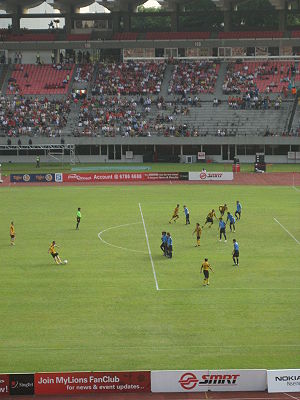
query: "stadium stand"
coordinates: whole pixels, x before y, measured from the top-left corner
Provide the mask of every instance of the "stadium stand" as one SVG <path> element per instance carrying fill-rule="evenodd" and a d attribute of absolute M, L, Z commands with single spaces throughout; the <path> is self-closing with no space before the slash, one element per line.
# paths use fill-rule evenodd
<path fill-rule="evenodd" d="M 29 33 L 15 34 L 7 33 L 3 39 L 2 40 L 10 42 L 24 42 L 22 41 L 28 42 L 53 41 L 56 39 L 56 35 L 53 33 Z"/>
<path fill-rule="evenodd" d="M 219 64 L 216 64 L 212 61 L 207 61 L 183 61 L 176 65 L 170 83 L 168 91 L 169 91 L 169 94 L 189 94 L 210 93 L 214 93 L 215 84 L 217 79 L 219 68 Z"/>
<path fill-rule="evenodd" d="M 86 83 L 91 81 L 92 79 L 94 69 L 94 65 L 92 64 L 84 64 L 82 65 L 78 65 L 74 74 L 74 81 L 80 83 Z"/>
<path fill-rule="evenodd" d="M 126 40 L 137 40 L 139 33 L 133 32 L 119 32 L 121 33 L 116 33 L 114 34 L 112 39 L 115 40 L 121 40 L 119 41 Z"/>
<path fill-rule="evenodd" d="M 2 136 L 22 136 L 26 135 L 31 136 L 60 136 L 62 133 L 62 129 L 66 126 L 68 115 L 70 111 L 70 98 L 60 100 L 56 99 L 50 100 L 46 98 L 42 99 L 34 98 L 27 98 L 19 96 L 15 96 L 12 98 L 6 98 L 5 96 L 1 96 L 0 101 L 0 131 Z"/>
<path fill-rule="evenodd" d="M 296 31 L 292 31 L 291 37 L 294 38 L 299 38 L 300 36 L 300 30 Z"/>
<path fill-rule="evenodd" d="M 164 72 L 167 65 L 163 62 L 131 62 L 116 64 L 105 64 L 101 63 L 99 66 L 98 72 L 95 83 L 92 88 L 92 95 L 101 94 L 107 94 L 111 95 L 120 94 L 124 95 L 147 94 L 158 94 L 160 91 L 162 82 L 164 77 Z"/>
<path fill-rule="evenodd" d="M 7 94 L 16 94 L 27 95 L 38 94 L 42 95 L 47 94 L 66 94 L 68 90 L 70 80 L 72 76 L 74 68 L 74 65 L 39 65 L 27 64 L 21 65 L 19 64 L 14 66 L 14 70 L 12 71 L 7 90 Z"/>
<path fill-rule="evenodd" d="M 146 35 L 146 40 L 179 40 L 208 39 L 210 38 L 211 34 L 210 32 L 148 32 Z"/>
<path fill-rule="evenodd" d="M 221 32 L 218 34 L 218 38 L 221 39 L 248 39 L 267 38 L 282 38 L 283 36 L 283 32 L 277 31 L 238 31 L 236 32 Z"/>
<path fill-rule="evenodd" d="M 91 39 L 91 34 L 68 34 L 66 38 L 67 41 L 86 41 Z"/>
<path fill-rule="evenodd" d="M 265 93 L 280 93 L 286 90 L 293 79 L 299 80 L 299 72 L 296 68 L 294 62 L 272 61 L 261 61 L 259 62 L 230 63 L 228 66 L 223 89 L 223 94 L 242 93 L 250 91 L 255 91 Z"/>

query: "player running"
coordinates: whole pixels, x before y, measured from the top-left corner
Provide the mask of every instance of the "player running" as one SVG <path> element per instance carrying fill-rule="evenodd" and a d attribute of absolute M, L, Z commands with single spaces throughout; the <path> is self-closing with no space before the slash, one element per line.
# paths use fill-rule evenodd
<path fill-rule="evenodd" d="M 163 252 L 165 257 L 167 254 L 167 235 L 165 231 L 163 231 L 162 234 L 161 240 L 162 242 L 160 248 Z"/>
<path fill-rule="evenodd" d="M 219 240 L 220 242 L 222 238 L 222 234 L 224 236 L 225 240 L 225 242 L 227 242 L 226 233 L 226 225 L 225 220 L 224 222 L 222 218 L 219 218 L 219 227 L 220 235 Z"/>
<path fill-rule="evenodd" d="M 222 205 L 219 206 L 219 211 L 221 215 L 222 218 L 227 210 L 228 212 L 228 208 L 226 204 Z"/>
<path fill-rule="evenodd" d="M 208 260 L 206 257 L 205 260 L 202 264 L 200 272 L 200 274 L 203 270 L 204 277 L 203 286 L 208 286 L 209 284 L 209 271 L 210 269 L 213 273 L 214 272 L 211 266 L 208 262 Z"/>
<path fill-rule="evenodd" d="M 235 216 L 237 219 L 238 220 L 242 219 L 241 218 L 242 205 L 241 204 L 238 200 L 236 203 L 236 209 Z"/>
<path fill-rule="evenodd" d="M 208 213 L 205 224 L 204 223 L 204 227 L 207 223 L 210 223 L 209 227 L 210 229 L 213 224 L 213 218 L 216 218 L 217 219 L 215 212 L 215 211 L 213 208 L 212 211 Z"/>
<path fill-rule="evenodd" d="M 186 220 L 186 225 L 190 224 L 189 215 L 189 211 L 188 209 L 185 205 L 183 206 Z"/>
<path fill-rule="evenodd" d="M 48 253 L 50 253 L 54 259 L 56 264 L 63 264 L 63 263 L 60 258 L 58 252 L 56 251 L 56 247 L 60 247 L 59 246 L 55 244 L 57 243 L 54 241 L 52 241 L 48 250 Z"/>
<path fill-rule="evenodd" d="M 10 243 L 11 245 L 15 245 L 15 229 L 13 221 L 11 221 L 10 228 Z"/>
<path fill-rule="evenodd" d="M 76 216 L 77 223 L 76 226 L 76 230 L 79 230 L 79 226 L 81 219 L 82 215 L 81 214 L 81 208 L 78 208 L 78 210 Z"/>
<path fill-rule="evenodd" d="M 234 265 L 239 266 L 239 245 L 237 241 L 235 240 L 237 239 L 233 239 L 233 247 L 234 245 L 233 252 L 233 257 Z"/>
<path fill-rule="evenodd" d="M 196 243 L 195 247 L 199 247 L 200 245 L 200 239 L 202 232 L 202 230 L 199 223 L 196 223 L 196 227 L 193 233 L 193 236 L 196 232 L 197 241 L 197 245 Z"/>
<path fill-rule="evenodd" d="M 179 217 L 178 212 L 179 214 L 179 204 L 177 204 L 176 208 L 174 210 L 173 215 L 169 222 L 171 225 L 171 223 L 173 219 L 175 223 Z"/>
<path fill-rule="evenodd" d="M 230 224 L 230 230 L 232 233 L 232 229 L 234 233 L 235 231 L 235 217 L 229 212 L 227 212 L 227 217 L 226 224 L 228 220 Z"/>

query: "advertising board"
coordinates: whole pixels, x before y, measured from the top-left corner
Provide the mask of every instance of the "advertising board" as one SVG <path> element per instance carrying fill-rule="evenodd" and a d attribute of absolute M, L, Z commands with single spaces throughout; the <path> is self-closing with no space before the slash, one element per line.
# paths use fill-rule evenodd
<path fill-rule="evenodd" d="M 33 395 L 34 393 L 34 374 L 10 374 L 9 377 L 9 389 L 10 395 Z"/>
<path fill-rule="evenodd" d="M 267 375 L 266 370 L 210 370 L 212 371 L 204 370 L 199 371 L 191 370 L 187 370 L 183 371 L 151 371 L 151 392 L 194 392 L 215 391 L 257 391 L 266 390 L 267 386 Z"/>
<path fill-rule="evenodd" d="M 9 375 L 7 374 L 0 374 L 0 397 L 3 396 L 8 396 L 9 394 Z"/>
<path fill-rule="evenodd" d="M 192 181 L 224 181 L 233 180 L 233 172 L 212 172 L 201 171 L 197 172 L 189 172 L 189 180 Z"/>
<path fill-rule="evenodd" d="M 11 174 L 10 177 L 10 182 L 15 183 L 33 183 L 31 182 L 40 183 L 47 183 L 58 182 L 62 182 L 63 173 L 54 173 L 56 174 L 48 173 L 47 174 L 43 173 L 41 174 Z"/>
<path fill-rule="evenodd" d="M 150 392 L 151 388 L 150 377 L 150 371 L 137 371 L 133 372 L 92 372 L 54 373 L 35 373 L 35 395 L 63 395 L 89 393 L 112 393 L 135 392 Z"/>
<path fill-rule="evenodd" d="M 272 393 L 289 392 L 300 392 L 300 369 L 289 369 L 285 370 L 268 370 L 267 373 L 268 392 Z"/>
<path fill-rule="evenodd" d="M 169 181 L 188 180 L 188 173 L 168 172 L 123 172 L 121 173 L 67 173 L 63 174 L 63 181 L 66 182 L 98 183 L 105 182 L 136 182 L 143 181 L 141 182 L 152 181 Z"/>

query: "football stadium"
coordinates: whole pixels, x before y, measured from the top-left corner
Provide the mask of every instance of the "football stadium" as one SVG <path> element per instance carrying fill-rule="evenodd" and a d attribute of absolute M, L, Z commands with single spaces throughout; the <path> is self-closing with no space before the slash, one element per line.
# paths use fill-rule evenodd
<path fill-rule="evenodd" d="M 13 399 L 19 396 L 59 400 L 72 395 L 79 399 L 96 398 L 107 399 L 300 400 L 300 0 L 0 0 L 0 189 L 1 207 L 0 238 L 1 248 L 0 313 L 2 322 L 0 339 L 0 397 Z"/>

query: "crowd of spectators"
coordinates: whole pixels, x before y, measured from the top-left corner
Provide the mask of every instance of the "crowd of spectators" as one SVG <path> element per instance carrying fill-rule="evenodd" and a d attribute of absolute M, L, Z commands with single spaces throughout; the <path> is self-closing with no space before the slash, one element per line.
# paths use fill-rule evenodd
<path fill-rule="evenodd" d="M 158 135 L 171 136 L 198 136 L 197 131 L 184 122 L 182 117 L 189 115 L 190 107 L 186 100 L 167 101 L 162 97 L 153 98 L 141 96 L 139 99 L 115 96 L 108 97 L 104 96 L 95 96 L 90 99 L 86 99 L 76 105 L 79 109 L 79 117 L 77 125 L 73 133 L 76 136 L 97 136 L 101 135 L 108 136 L 113 136 L 120 135 L 125 137 Z M 190 97 L 192 103 L 195 101 Z"/>
<path fill-rule="evenodd" d="M 62 129 L 66 126 L 68 115 L 70 111 L 70 100 L 69 98 L 61 100 L 50 100 L 46 98 L 42 99 L 34 98 L 27 98 L 16 96 L 9 98 L 1 95 L 0 102 L 0 133 L 10 136 L 20 136 L 24 135 L 33 136 L 60 136 Z"/>
<path fill-rule="evenodd" d="M 129 61 L 129 62 L 117 64 L 108 64 L 100 63 L 97 77 L 94 85 L 92 89 L 92 95 L 100 95 L 104 94 L 109 95 L 140 95 L 159 94 L 160 92 L 166 66 L 165 62 L 139 62 Z"/>
<path fill-rule="evenodd" d="M 93 76 L 94 66 L 93 64 L 85 64 L 81 65 L 77 65 L 79 66 L 77 67 L 74 75 L 74 81 L 80 83 L 87 83 L 91 81 Z"/>
<path fill-rule="evenodd" d="M 234 94 L 247 93 L 252 91 L 263 92 L 267 94 L 275 92 L 284 92 L 285 96 L 287 95 L 288 91 L 292 89 L 293 79 L 298 72 L 294 63 L 287 62 L 265 61 L 265 62 L 231 63 L 228 66 L 222 90 L 224 94 Z"/>
<path fill-rule="evenodd" d="M 168 90 L 169 94 L 175 94 L 184 96 L 191 95 L 195 95 L 201 93 L 213 93 L 218 75 L 219 65 L 211 61 L 183 61 L 175 65 L 174 71 L 169 86 Z"/>
<path fill-rule="evenodd" d="M 248 92 L 248 93 L 241 96 L 228 96 L 228 104 L 230 108 L 235 109 L 249 109 L 264 110 L 273 109 L 278 110 L 281 108 L 282 100 L 281 96 L 279 94 L 275 99 L 271 99 L 268 95 L 263 96 L 258 94 Z"/>

